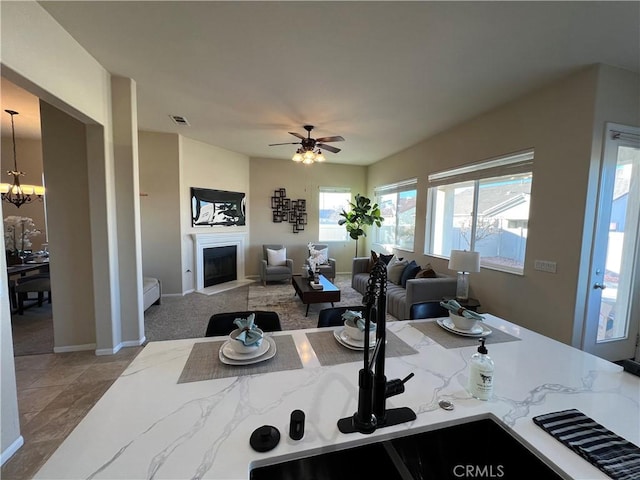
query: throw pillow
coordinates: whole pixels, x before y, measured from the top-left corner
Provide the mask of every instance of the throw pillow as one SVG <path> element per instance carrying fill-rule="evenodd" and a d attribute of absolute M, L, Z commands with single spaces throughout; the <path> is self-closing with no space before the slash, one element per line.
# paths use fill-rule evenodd
<path fill-rule="evenodd" d="M 388 267 L 388 281 L 398 285 L 400 284 L 401 276 L 404 270 L 408 264 L 408 260 L 398 260 Z"/>
<path fill-rule="evenodd" d="M 311 257 L 309 257 L 314 259 L 316 264 L 319 265 L 323 265 L 328 263 L 328 248 L 318 250 L 314 249 L 311 250 Z"/>
<path fill-rule="evenodd" d="M 414 260 L 408 263 L 408 264 L 403 271 L 401 275 L 400 281 L 400 285 L 404 288 L 406 288 L 406 284 L 408 280 L 414 278 L 417 273 L 421 269 Z"/>
<path fill-rule="evenodd" d="M 372 250 L 370 251 L 370 255 L 371 253 L 369 261 L 368 268 L 367 272 L 371 272 L 371 271 L 373 267 L 378 261 L 378 256 L 376 252 Z"/>
<path fill-rule="evenodd" d="M 267 262 L 269 266 L 282 266 L 286 265 L 286 248 L 278 249 L 280 250 L 275 250 L 267 248 Z"/>
<path fill-rule="evenodd" d="M 429 263 L 425 267 L 416 274 L 415 278 L 437 278 L 437 274 L 433 269 Z"/>
<path fill-rule="evenodd" d="M 380 254 L 379 257 L 384 263 L 388 265 L 391 260 L 394 256 L 394 254 L 390 254 L 388 255 L 384 254 Z"/>

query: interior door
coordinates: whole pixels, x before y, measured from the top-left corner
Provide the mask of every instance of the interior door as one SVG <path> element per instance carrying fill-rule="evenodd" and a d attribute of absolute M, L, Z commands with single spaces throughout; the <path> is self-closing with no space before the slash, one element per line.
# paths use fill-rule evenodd
<path fill-rule="evenodd" d="M 640 268 L 638 268 L 640 255 L 640 129 L 612 124 L 608 124 L 603 157 L 598 200 L 598 209 L 595 229 L 587 309 L 587 320 L 582 349 L 598 356 L 614 361 L 636 357 L 640 317 Z"/>

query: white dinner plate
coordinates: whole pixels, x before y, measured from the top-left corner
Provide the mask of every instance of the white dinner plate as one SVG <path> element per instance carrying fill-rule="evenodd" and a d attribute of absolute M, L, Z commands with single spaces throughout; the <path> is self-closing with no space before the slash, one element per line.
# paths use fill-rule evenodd
<path fill-rule="evenodd" d="M 364 342 L 362 341 L 355 340 L 349 337 L 344 330 L 344 328 L 334 330 L 334 336 L 339 343 L 344 346 L 351 349 L 358 350 L 364 350 Z M 375 347 L 376 339 L 374 331 L 370 336 L 370 348 Z"/>
<path fill-rule="evenodd" d="M 220 349 L 221 355 L 223 355 L 226 359 L 238 361 L 247 361 L 256 359 L 268 353 L 272 347 L 268 337 L 263 337 L 261 344 L 256 350 L 248 353 L 240 353 L 234 350 L 230 342 L 236 341 L 238 340 L 227 340 Z"/>
<path fill-rule="evenodd" d="M 446 330 L 459 335 L 473 337 L 482 337 L 490 335 L 493 332 L 483 322 L 479 321 L 474 328 L 470 330 L 466 330 L 458 329 L 449 318 L 438 318 L 436 321 L 438 325 L 439 325 Z"/>

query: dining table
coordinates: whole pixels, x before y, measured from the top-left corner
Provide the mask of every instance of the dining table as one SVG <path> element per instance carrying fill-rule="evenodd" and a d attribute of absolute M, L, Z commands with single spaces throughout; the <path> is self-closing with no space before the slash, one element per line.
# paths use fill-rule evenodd
<path fill-rule="evenodd" d="M 301 457 L 375 443 L 385 439 L 442 428 L 478 418 L 491 418 L 518 438 L 564 478 L 586 479 L 607 478 L 601 470 L 568 448 L 534 422 L 534 417 L 574 408 L 634 445 L 640 445 L 640 378 L 624 371 L 620 366 L 490 314 L 485 314 L 480 334 L 459 334 L 445 327 L 445 318 L 387 322 L 386 327 L 385 372 L 388 379 L 407 379 L 403 393 L 387 398 L 387 408 L 408 408 L 415 412 L 415 419 L 366 433 L 341 433 L 336 422 L 355 413 L 358 408 L 358 376 L 364 364 L 364 348 L 343 339 L 343 327 L 301 329 L 267 333 L 264 361 L 235 363 L 223 354 L 230 340 L 227 336 L 149 342 L 34 476 L 38 479 L 175 479 L 179 478 L 248 479 L 253 469 Z M 494 363 L 493 394 L 487 402 L 475 398 L 466 389 L 470 361 L 482 337 Z M 280 441 L 269 451 L 255 451 L 250 444 L 251 435 L 267 425 L 280 431 Z M 288 436 L 293 411 L 304 412 L 304 435 L 298 440 Z M 483 438 L 463 438 L 455 448 L 470 448 Z M 523 472 L 505 472 L 505 478 L 521 478 Z M 441 409 L 442 400 L 453 408 Z"/>

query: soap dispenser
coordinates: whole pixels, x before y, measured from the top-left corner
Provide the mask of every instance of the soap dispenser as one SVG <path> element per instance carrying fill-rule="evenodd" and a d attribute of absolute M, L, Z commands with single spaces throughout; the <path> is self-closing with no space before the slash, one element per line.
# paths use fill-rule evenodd
<path fill-rule="evenodd" d="M 470 364 L 468 386 L 468 391 L 472 396 L 481 400 L 487 400 L 492 396 L 493 384 L 494 364 L 493 360 L 489 357 L 487 348 L 485 346 L 485 339 L 481 337 L 480 341 L 481 345 L 478 347 L 477 352 L 471 357 Z"/>

